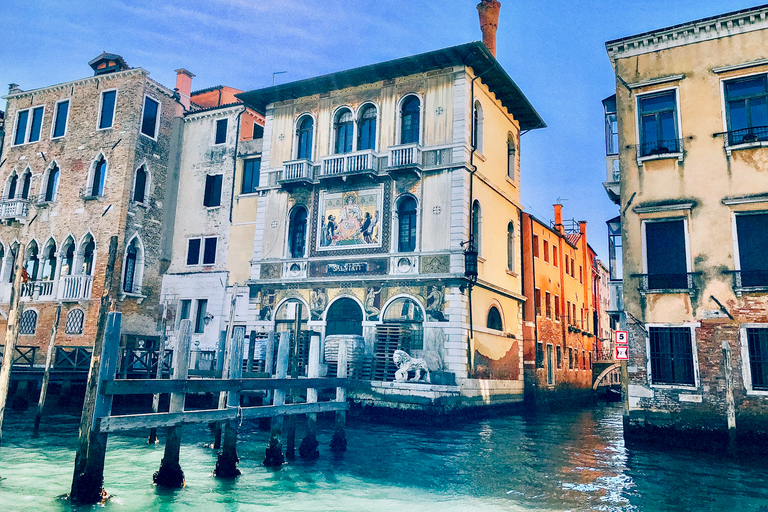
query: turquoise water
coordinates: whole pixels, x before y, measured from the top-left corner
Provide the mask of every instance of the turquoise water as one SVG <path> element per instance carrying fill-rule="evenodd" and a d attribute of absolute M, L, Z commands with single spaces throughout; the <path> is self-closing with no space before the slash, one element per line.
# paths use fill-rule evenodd
<path fill-rule="evenodd" d="M 660 449 L 626 449 L 622 437 L 621 411 L 614 406 L 571 412 L 563 412 L 534 416 L 513 416 L 464 422 L 448 428 L 425 428 L 349 422 L 347 432 L 349 450 L 337 458 L 328 449 L 331 433 L 327 428 L 320 431 L 321 459 L 314 462 L 295 461 L 274 472 L 261 466 L 268 435 L 247 423 L 242 425 L 239 440 L 242 476 L 234 481 L 220 481 L 211 476 L 217 455 L 204 445 L 212 440 L 205 427 L 185 427 L 181 458 L 188 486 L 172 493 L 152 486 L 152 473 L 158 469 L 163 450 L 162 445 L 147 446 L 144 432 L 139 436 L 110 436 L 105 473 L 105 488 L 115 497 L 105 506 L 87 507 L 112 511 L 155 510 L 207 512 L 261 510 L 300 511 L 326 510 L 331 511 L 586 511 L 768 511 L 768 466 L 761 460 L 735 460 L 721 456 Z M 79 511 L 59 496 L 69 491 L 73 467 L 77 417 L 65 414 L 45 415 L 40 438 L 31 437 L 32 415 L 7 412 L 0 462 L 0 511 Z"/>

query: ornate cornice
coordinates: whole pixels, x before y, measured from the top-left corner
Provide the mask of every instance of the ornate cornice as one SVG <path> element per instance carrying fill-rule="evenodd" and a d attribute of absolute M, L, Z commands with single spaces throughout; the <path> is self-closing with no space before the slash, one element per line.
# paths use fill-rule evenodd
<path fill-rule="evenodd" d="M 711 17 L 606 42 L 606 49 L 610 58 L 614 60 L 662 50 L 694 43 L 721 38 L 768 28 L 768 4 Z"/>

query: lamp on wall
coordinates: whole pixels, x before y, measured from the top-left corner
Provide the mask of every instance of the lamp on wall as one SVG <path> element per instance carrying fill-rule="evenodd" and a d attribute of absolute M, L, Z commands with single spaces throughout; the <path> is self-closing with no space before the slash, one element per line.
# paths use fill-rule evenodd
<path fill-rule="evenodd" d="M 212 314 L 208 313 L 203 319 L 205 325 L 207 326 L 212 321 L 214 317 Z"/>
<path fill-rule="evenodd" d="M 474 244 L 471 242 L 463 242 L 462 245 L 465 246 L 464 254 L 465 268 L 465 276 L 474 282 L 478 276 L 478 252 Z"/>

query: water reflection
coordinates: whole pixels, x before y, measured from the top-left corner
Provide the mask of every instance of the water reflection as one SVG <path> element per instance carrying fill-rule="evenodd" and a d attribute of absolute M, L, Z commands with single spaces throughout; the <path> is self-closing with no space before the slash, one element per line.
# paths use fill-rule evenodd
<path fill-rule="evenodd" d="M 330 431 L 327 427 L 320 432 L 321 460 L 310 462 L 298 460 L 275 472 L 261 467 L 268 435 L 249 424 L 242 425 L 239 448 L 243 475 L 235 481 L 220 481 L 211 477 L 216 455 L 204 446 L 210 435 L 205 427 L 185 427 L 181 458 L 188 486 L 174 493 L 157 489 L 150 482 L 162 456 L 162 445 L 147 446 L 143 435 L 110 437 L 104 486 L 117 497 L 105 508 L 109 510 L 229 511 L 258 510 L 268 507 L 283 510 L 434 510 L 442 512 L 473 510 L 507 510 L 578 511 L 595 510 L 650 511 L 725 510 L 763 512 L 768 505 L 768 470 L 760 460 L 737 461 L 718 455 L 645 448 L 628 450 L 623 443 L 620 408 L 608 408 L 530 416 L 514 416 L 469 422 L 446 428 L 408 427 L 351 422 L 347 434 L 350 450 L 339 458 L 329 452 Z M 78 419 L 73 415 L 46 416 L 40 438 L 32 438 L 29 427 L 33 416 L 8 413 L 0 460 L 0 510 L 71 510 L 69 503 L 55 498 L 69 491 Z"/>

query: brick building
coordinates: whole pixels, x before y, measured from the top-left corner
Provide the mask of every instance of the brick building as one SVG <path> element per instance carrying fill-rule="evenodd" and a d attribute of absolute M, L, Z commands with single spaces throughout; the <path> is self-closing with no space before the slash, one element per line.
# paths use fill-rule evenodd
<path fill-rule="evenodd" d="M 21 287 L 22 312 L 18 345 L 40 347 L 48 344 L 58 304 L 62 310 L 55 341 L 56 345 L 93 345 L 100 299 L 108 273 L 112 275 L 112 307 L 123 313 L 124 344 L 155 343 L 160 335 L 158 309 L 161 274 L 168 262 L 162 251 L 165 228 L 172 227 L 176 184 L 169 166 L 177 147 L 178 120 L 182 107 L 173 91 L 149 78 L 147 70 L 129 67 L 119 55 L 104 53 L 89 62 L 94 76 L 24 92 L 13 83 L 6 98 L 8 119 L 0 177 L 2 188 L 0 239 L 0 330 L 4 335 L 15 258 L 22 257 L 28 280 Z M 114 267 L 108 267 L 111 237 L 117 237 Z"/>
<path fill-rule="evenodd" d="M 555 204 L 555 221 L 550 225 L 523 211 L 521 220 L 524 292 L 527 299 L 524 309 L 523 343 L 526 399 L 533 402 L 546 402 L 556 400 L 589 399 L 591 395 L 593 347 L 599 328 L 595 297 L 595 253 L 587 244 L 586 222 L 563 221 L 561 204 Z"/>

